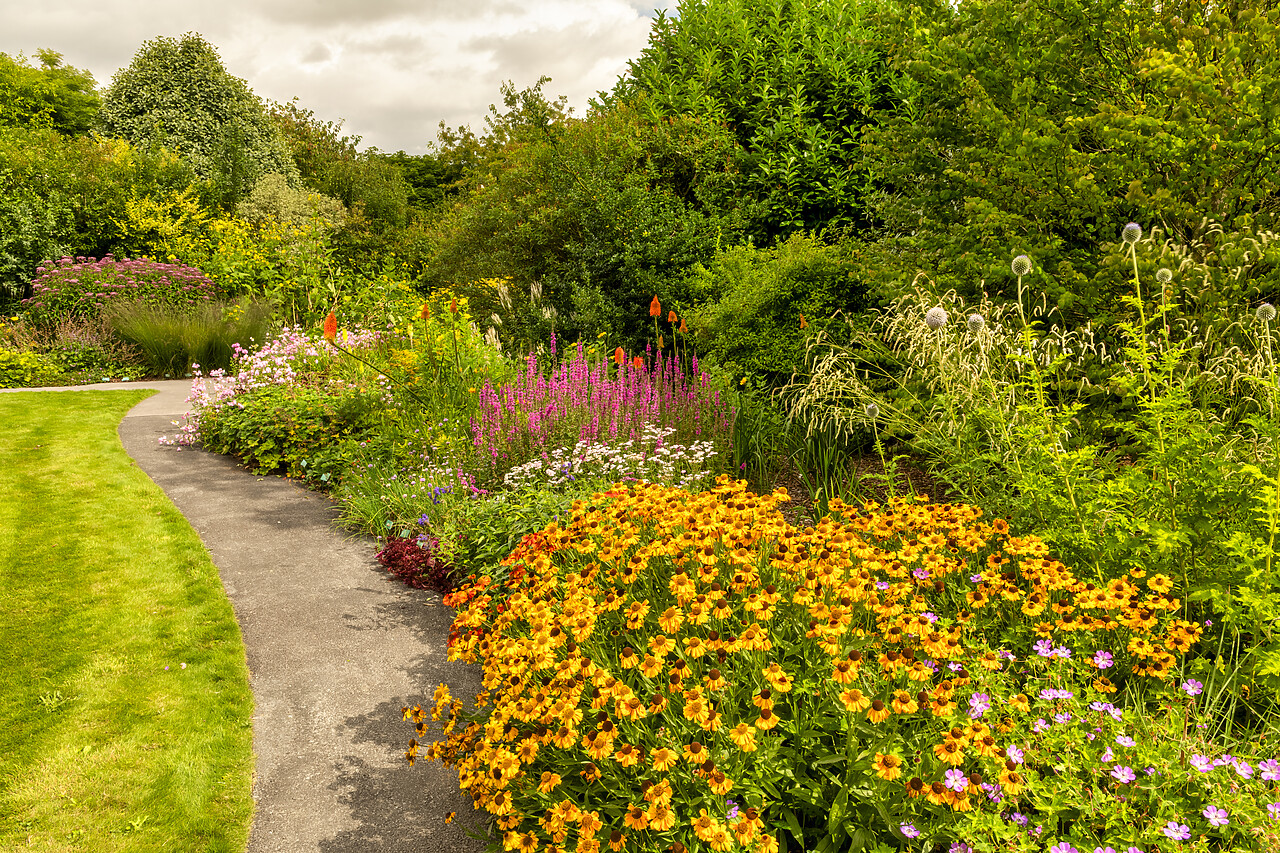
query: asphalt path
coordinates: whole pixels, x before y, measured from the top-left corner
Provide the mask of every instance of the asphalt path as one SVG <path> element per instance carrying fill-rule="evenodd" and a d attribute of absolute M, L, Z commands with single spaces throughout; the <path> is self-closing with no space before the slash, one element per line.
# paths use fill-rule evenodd
<path fill-rule="evenodd" d="M 217 567 L 244 637 L 253 696 L 254 814 L 248 853 L 468 853 L 485 847 L 465 833 L 483 822 L 459 790 L 455 773 L 425 760 L 410 768 L 402 755 L 414 730 L 400 718 L 403 705 L 428 704 L 437 683 L 448 682 L 455 696 L 467 698 L 480 688 L 476 669 L 447 661 L 446 640 L 453 613 L 435 593 L 407 589 L 378 566 L 372 540 L 348 536 L 335 525 L 336 509 L 327 499 L 284 478 L 253 476 L 224 455 L 160 445 L 160 436 L 176 434 L 191 386 L 190 380 L 146 383 L 114 383 L 57 390 L 155 388 L 159 392 L 131 409 L 118 428 L 122 444 L 137 465 L 160 486 L 198 532 Z M 446 825 L 449 811 L 459 817 Z"/>

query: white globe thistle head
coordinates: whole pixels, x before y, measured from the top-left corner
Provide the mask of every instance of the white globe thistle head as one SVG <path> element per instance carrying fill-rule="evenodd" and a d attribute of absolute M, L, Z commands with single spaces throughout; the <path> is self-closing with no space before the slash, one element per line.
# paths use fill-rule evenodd
<path fill-rule="evenodd" d="M 1140 225 L 1131 221 L 1123 227 L 1122 234 L 1122 240 L 1127 244 L 1134 244 L 1140 240 L 1142 236 L 1142 229 Z"/>
<path fill-rule="evenodd" d="M 968 329 L 975 334 L 981 332 L 985 325 L 985 320 L 982 315 L 975 313 L 968 316 L 966 323 L 967 322 Z"/>
<path fill-rule="evenodd" d="M 940 330 L 948 321 L 948 314 L 941 306 L 935 306 L 927 311 L 924 320 L 926 325 L 933 330 Z"/>
<path fill-rule="evenodd" d="M 864 409 L 865 414 L 868 419 L 874 420 L 879 417 L 880 411 L 876 403 L 873 402 L 865 404 Z"/>
<path fill-rule="evenodd" d="M 1259 305 L 1255 310 L 1255 316 L 1258 321 L 1265 323 L 1269 323 L 1275 319 L 1277 315 L 1277 310 L 1272 304 L 1264 302 Z"/>
<path fill-rule="evenodd" d="M 1012 270 L 1015 275 L 1021 277 L 1030 273 L 1033 267 L 1031 259 L 1027 255 L 1023 254 L 1014 258 L 1012 262 Z"/>
<path fill-rule="evenodd" d="M 1173 273 L 1171 269 L 1167 268 L 1161 268 L 1156 271 L 1155 277 L 1157 282 L 1163 285 L 1169 284 L 1173 278 Z"/>

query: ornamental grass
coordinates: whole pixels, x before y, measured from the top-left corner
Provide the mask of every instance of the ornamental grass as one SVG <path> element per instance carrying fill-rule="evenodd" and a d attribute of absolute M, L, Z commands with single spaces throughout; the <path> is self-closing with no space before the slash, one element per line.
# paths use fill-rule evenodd
<path fill-rule="evenodd" d="M 831 515 L 803 530 L 788 524 L 778 510 L 788 494 L 754 495 L 725 477 L 702 495 L 650 484 L 619 486 L 574 505 L 572 516 L 524 538 L 507 560 L 505 577 L 476 576 L 445 599 L 457 609 L 449 657 L 483 666 L 483 690 L 469 710 L 440 684 L 434 708 L 404 709 L 418 729 L 406 758 L 429 757 L 457 770 L 461 786 L 492 821 L 494 846 L 517 851 L 888 850 L 1169 850 L 1194 835 L 1196 849 L 1259 848 L 1273 842 L 1266 802 L 1276 797 L 1280 763 L 1235 744 L 1243 733 L 1214 726 L 1209 685 L 1184 676 L 1183 668 L 1200 650 L 1201 626 L 1185 620 L 1173 580 L 1137 571 L 1101 583 L 1078 577 L 1035 538 L 1018 536 L 974 507 L 899 499 L 858 509 L 833 500 Z"/>

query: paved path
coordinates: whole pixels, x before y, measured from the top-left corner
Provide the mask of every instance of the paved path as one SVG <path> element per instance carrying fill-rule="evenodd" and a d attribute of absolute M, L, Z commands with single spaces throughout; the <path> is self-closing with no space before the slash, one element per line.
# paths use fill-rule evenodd
<path fill-rule="evenodd" d="M 244 636 L 255 706 L 253 724 L 255 816 L 247 853 L 418 853 L 479 851 L 484 847 L 464 833 L 481 822 L 457 788 L 456 774 L 434 763 L 420 762 L 410 769 L 402 757 L 413 729 L 399 717 L 402 705 L 427 704 L 436 684 L 447 680 L 457 695 L 470 696 L 479 686 L 475 669 L 447 662 L 445 642 L 452 615 L 435 594 L 407 589 L 377 566 L 371 541 L 347 537 L 332 524 L 336 510 L 326 499 L 279 477 L 253 477 L 225 456 L 158 445 L 160 435 L 175 434 L 190 386 L 189 381 L 82 386 L 88 388 L 156 387 L 161 391 L 132 409 L 118 428 L 123 445 L 139 466 L 162 488 L 199 533 L 218 569 Z M 459 819 L 445 826 L 444 814 L 457 810 Z"/>

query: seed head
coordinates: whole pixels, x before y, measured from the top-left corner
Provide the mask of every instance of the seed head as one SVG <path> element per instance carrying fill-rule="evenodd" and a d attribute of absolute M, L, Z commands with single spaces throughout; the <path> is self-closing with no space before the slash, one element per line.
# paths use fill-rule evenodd
<path fill-rule="evenodd" d="M 1012 270 L 1015 275 L 1021 277 L 1029 274 L 1032 269 L 1032 261 L 1026 254 L 1015 257 L 1012 263 Z"/>
<path fill-rule="evenodd" d="M 925 323 L 931 330 L 937 330 L 943 327 L 948 321 L 948 314 L 941 306 L 935 306 L 927 311 L 925 317 Z"/>
<path fill-rule="evenodd" d="M 967 318 L 967 325 L 970 331 L 976 334 L 977 333 L 981 332 L 985 325 L 985 320 L 980 314 L 974 313 Z"/>
<path fill-rule="evenodd" d="M 1123 227 L 1122 234 L 1122 240 L 1127 244 L 1134 244 L 1140 240 L 1143 232 L 1141 226 L 1136 223 L 1130 222 Z"/>
<path fill-rule="evenodd" d="M 1255 317 L 1261 322 L 1268 323 L 1274 320 L 1277 315 L 1277 310 L 1272 304 L 1263 302 L 1255 310 Z"/>
<path fill-rule="evenodd" d="M 1155 277 L 1157 282 L 1163 285 L 1168 284 L 1172 281 L 1173 277 L 1172 269 L 1162 268 L 1156 271 Z"/>

